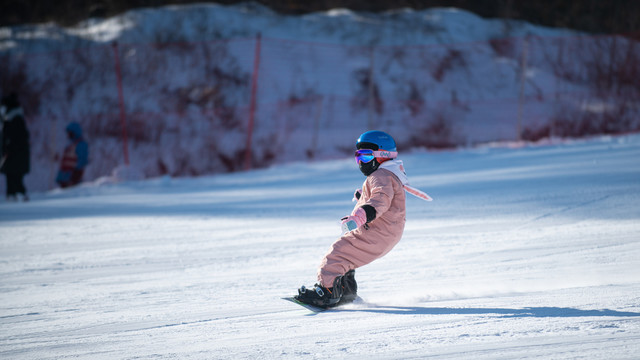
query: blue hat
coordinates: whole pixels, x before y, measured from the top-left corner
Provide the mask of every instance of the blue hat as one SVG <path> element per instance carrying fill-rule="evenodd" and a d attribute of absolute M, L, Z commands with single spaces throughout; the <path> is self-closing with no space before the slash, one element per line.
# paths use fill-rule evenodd
<path fill-rule="evenodd" d="M 66 128 L 66 131 L 72 133 L 76 139 L 82 137 L 82 129 L 79 123 L 75 122 L 71 122 Z"/>

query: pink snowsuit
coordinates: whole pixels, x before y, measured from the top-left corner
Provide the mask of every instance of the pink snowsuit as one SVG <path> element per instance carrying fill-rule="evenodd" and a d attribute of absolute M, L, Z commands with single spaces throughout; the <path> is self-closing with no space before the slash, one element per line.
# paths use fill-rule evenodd
<path fill-rule="evenodd" d="M 376 218 L 370 222 L 342 236 L 334 243 L 322 261 L 318 274 L 318 280 L 321 285 L 327 288 L 331 288 L 336 277 L 340 276 L 351 270 L 367 264 L 387 254 L 400 240 L 404 230 L 406 210 L 405 205 L 405 191 L 399 178 L 392 172 L 381 167 L 368 176 L 363 184 L 362 193 L 355 207 L 360 207 L 366 204 L 373 206 L 376 211 Z"/>

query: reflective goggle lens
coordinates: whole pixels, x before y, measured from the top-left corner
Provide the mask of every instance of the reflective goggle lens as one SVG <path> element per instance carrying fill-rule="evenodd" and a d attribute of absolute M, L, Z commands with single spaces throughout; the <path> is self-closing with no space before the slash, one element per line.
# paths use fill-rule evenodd
<path fill-rule="evenodd" d="M 363 162 L 361 163 L 366 163 L 370 162 L 375 158 L 373 150 L 365 149 L 360 149 L 362 150 L 357 150 L 355 153 L 356 160 L 358 163 Z"/>

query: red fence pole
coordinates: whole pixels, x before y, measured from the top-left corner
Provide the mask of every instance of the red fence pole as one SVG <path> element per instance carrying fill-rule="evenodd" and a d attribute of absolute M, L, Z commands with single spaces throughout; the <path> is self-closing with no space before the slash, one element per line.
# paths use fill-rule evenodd
<path fill-rule="evenodd" d="M 126 128 L 125 113 L 123 96 L 122 79 L 121 68 L 120 64 L 118 46 L 116 41 L 112 45 L 113 47 L 115 63 L 115 69 L 117 81 L 120 115 L 123 143 L 123 151 L 124 155 L 125 165 L 129 166 L 128 141 Z"/>
<path fill-rule="evenodd" d="M 247 133 L 245 159 L 244 169 L 247 170 L 251 169 L 252 161 L 252 137 L 254 126 L 254 120 L 256 104 L 256 96 L 260 61 L 261 43 L 261 34 L 257 33 L 254 58 L 254 65 L 252 77 L 251 92 L 249 115 L 249 119 Z"/>

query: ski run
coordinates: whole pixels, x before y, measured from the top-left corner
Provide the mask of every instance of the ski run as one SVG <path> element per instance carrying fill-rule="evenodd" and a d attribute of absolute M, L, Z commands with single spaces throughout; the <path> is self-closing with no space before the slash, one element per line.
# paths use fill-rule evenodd
<path fill-rule="evenodd" d="M 106 178 L 71 189 L 32 194 L 30 203 L 0 203 L 0 358 L 5 359 L 451 359 L 634 359 L 640 352 L 640 135 L 630 135 L 532 144 L 496 144 L 467 149 L 435 152 L 398 149 L 412 184 L 434 197 L 431 203 L 407 196 L 407 220 L 403 240 L 387 256 L 356 271 L 363 301 L 317 314 L 281 298 L 294 295 L 299 285 L 313 286 L 319 261 L 340 232 L 340 218 L 352 210 L 352 193 L 364 180 L 352 158 L 280 165 L 261 170 L 197 178 L 162 178 L 116 183 Z"/>

